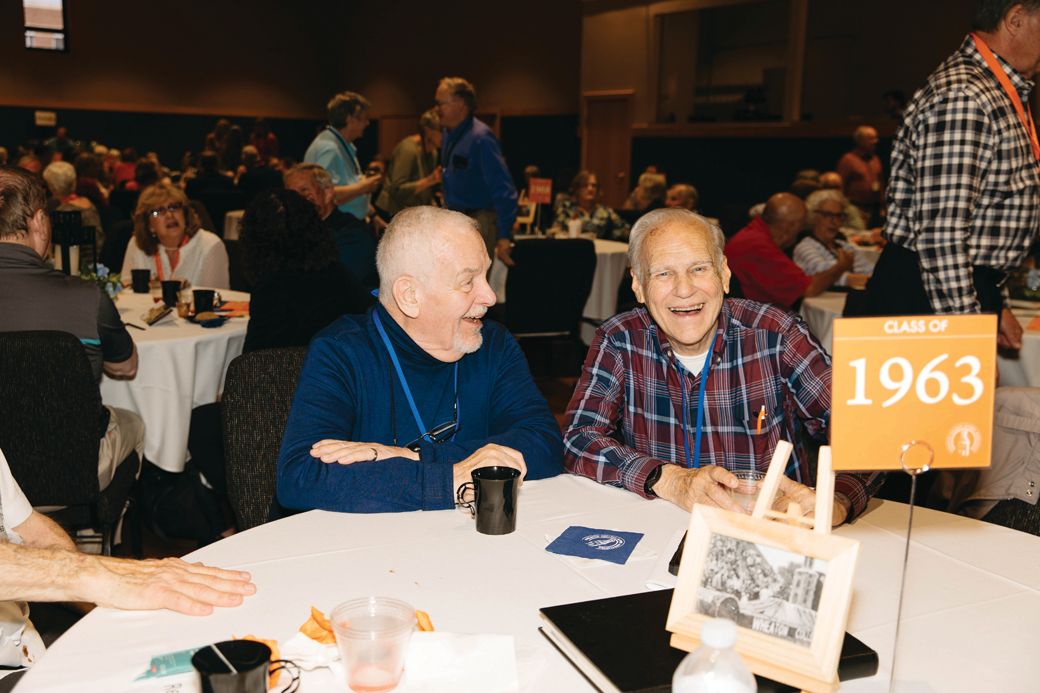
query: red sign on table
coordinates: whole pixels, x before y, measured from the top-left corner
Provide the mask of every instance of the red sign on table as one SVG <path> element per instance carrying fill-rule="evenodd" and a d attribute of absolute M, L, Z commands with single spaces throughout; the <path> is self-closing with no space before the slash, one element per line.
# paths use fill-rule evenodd
<path fill-rule="evenodd" d="M 551 204 L 552 200 L 552 180 L 548 178 L 530 178 L 528 184 L 527 199 L 531 202 L 541 204 Z"/>

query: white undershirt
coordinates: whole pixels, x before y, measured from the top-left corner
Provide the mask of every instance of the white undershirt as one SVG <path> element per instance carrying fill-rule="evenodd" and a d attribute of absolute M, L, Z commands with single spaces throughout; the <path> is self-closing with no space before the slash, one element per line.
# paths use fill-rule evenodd
<path fill-rule="evenodd" d="M 709 352 L 705 351 L 704 353 L 692 356 L 686 356 L 675 354 L 676 357 L 685 370 L 695 376 L 701 373 Z"/>

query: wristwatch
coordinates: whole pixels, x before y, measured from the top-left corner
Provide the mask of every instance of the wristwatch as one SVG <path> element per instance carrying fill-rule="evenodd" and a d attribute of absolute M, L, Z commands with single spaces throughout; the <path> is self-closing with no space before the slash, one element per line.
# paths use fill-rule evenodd
<path fill-rule="evenodd" d="M 657 494 L 653 491 L 653 487 L 660 479 L 662 475 L 663 464 L 657 466 L 650 471 L 646 478 L 644 485 L 644 490 L 649 496 L 657 497 Z"/>

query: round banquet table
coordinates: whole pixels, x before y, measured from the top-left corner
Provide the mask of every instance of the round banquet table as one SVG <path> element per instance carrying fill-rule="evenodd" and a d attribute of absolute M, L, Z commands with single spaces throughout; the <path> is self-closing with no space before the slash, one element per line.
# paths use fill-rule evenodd
<path fill-rule="evenodd" d="M 512 635 L 520 690 L 541 692 L 593 690 L 583 677 L 538 633 L 540 607 L 639 592 L 651 581 L 667 580 L 666 564 L 688 523 L 688 515 L 666 501 L 648 501 L 626 491 L 567 475 L 525 484 L 521 490 L 516 533 L 503 536 L 480 536 L 468 515 L 454 510 L 389 514 L 347 514 L 311 511 L 246 531 L 189 554 L 188 559 L 249 570 L 258 589 L 242 606 L 199 618 L 164 612 L 124 612 L 98 608 L 60 638 L 22 681 L 17 691 L 130 691 L 199 690 L 192 674 L 133 683 L 153 656 L 249 633 L 285 642 L 307 618 L 311 604 L 327 612 L 343 600 L 375 593 L 400 598 L 427 612 L 440 632 Z M 1018 691 L 1036 689 L 1032 663 L 1040 646 L 1040 573 L 1037 569 L 1040 538 L 954 515 L 916 509 L 897 667 L 898 680 L 927 684 L 920 691 Z M 880 653 L 881 671 L 876 677 L 843 683 L 843 692 L 885 691 L 891 656 L 908 506 L 873 500 L 866 514 L 836 532 L 861 542 L 848 630 Z M 645 533 L 626 565 L 557 555 L 543 548 L 570 525 Z M 302 691 L 346 691 L 326 668 L 303 673 Z"/>
<path fill-rule="evenodd" d="M 1017 358 L 1011 358 L 998 354 L 997 363 L 1000 379 L 999 386 L 1017 386 L 1040 387 L 1040 331 L 1027 329 L 1028 324 L 1040 313 L 1040 303 L 1011 300 L 1011 308 L 1023 328 L 1023 344 Z M 830 354 L 832 347 L 833 320 L 842 314 L 847 294 L 836 292 L 825 292 L 821 295 L 803 300 L 800 313 L 811 331 Z"/>
<path fill-rule="evenodd" d="M 594 239 L 596 257 L 597 261 L 590 293 L 582 312 L 582 317 L 600 322 L 615 315 L 617 307 L 617 291 L 628 264 L 627 254 L 628 248 L 627 243 L 603 239 Z M 497 257 L 493 263 L 489 277 L 489 282 L 496 294 L 497 301 L 504 304 L 507 300 L 505 288 L 508 269 Z M 596 327 L 583 322 L 581 326 L 581 337 L 584 343 L 590 344 L 594 336 Z M 517 236 L 515 242 L 523 242 L 529 238 L 544 238 L 540 236 Z"/>
<path fill-rule="evenodd" d="M 121 380 L 103 376 L 100 386 L 103 402 L 108 405 L 134 411 L 142 417 L 145 425 L 145 455 L 151 462 L 170 472 L 183 471 L 187 457 L 187 443 L 191 412 L 194 407 L 215 402 L 222 389 L 224 376 L 230 361 L 243 352 L 248 317 L 231 318 L 218 328 L 205 328 L 177 316 L 175 311 L 152 326 L 147 326 L 141 317 L 155 304 L 153 294 L 136 294 L 126 288 L 117 297 L 116 305 L 124 322 L 141 326 L 143 330 L 127 328 L 137 347 L 139 362 L 137 375 L 131 380 Z M 249 293 L 219 290 L 225 301 L 249 301 Z"/>

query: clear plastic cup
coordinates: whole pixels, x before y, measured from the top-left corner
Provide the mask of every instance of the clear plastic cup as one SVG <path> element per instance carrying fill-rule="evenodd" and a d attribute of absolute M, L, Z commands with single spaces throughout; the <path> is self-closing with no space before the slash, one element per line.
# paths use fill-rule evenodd
<path fill-rule="evenodd" d="M 729 488 L 728 492 L 733 501 L 740 505 L 746 513 L 750 514 L 753 510 L 765 477 L 765 473 L 757 470 L 741 470 L 732 472 L 737 479 L 738 485 L 734 488 Z"/>
<path fill-rule="evenodd" d="M 415 609 L 410 605 L 397 599 L 381 597 L 366 597 L 345 602 L 336 607 L 331 614 L 331 620 L 349 688 L 358 693 L 380 693 L 394 689 L 400 681 L 408 646 L 416 623 Z"/>

